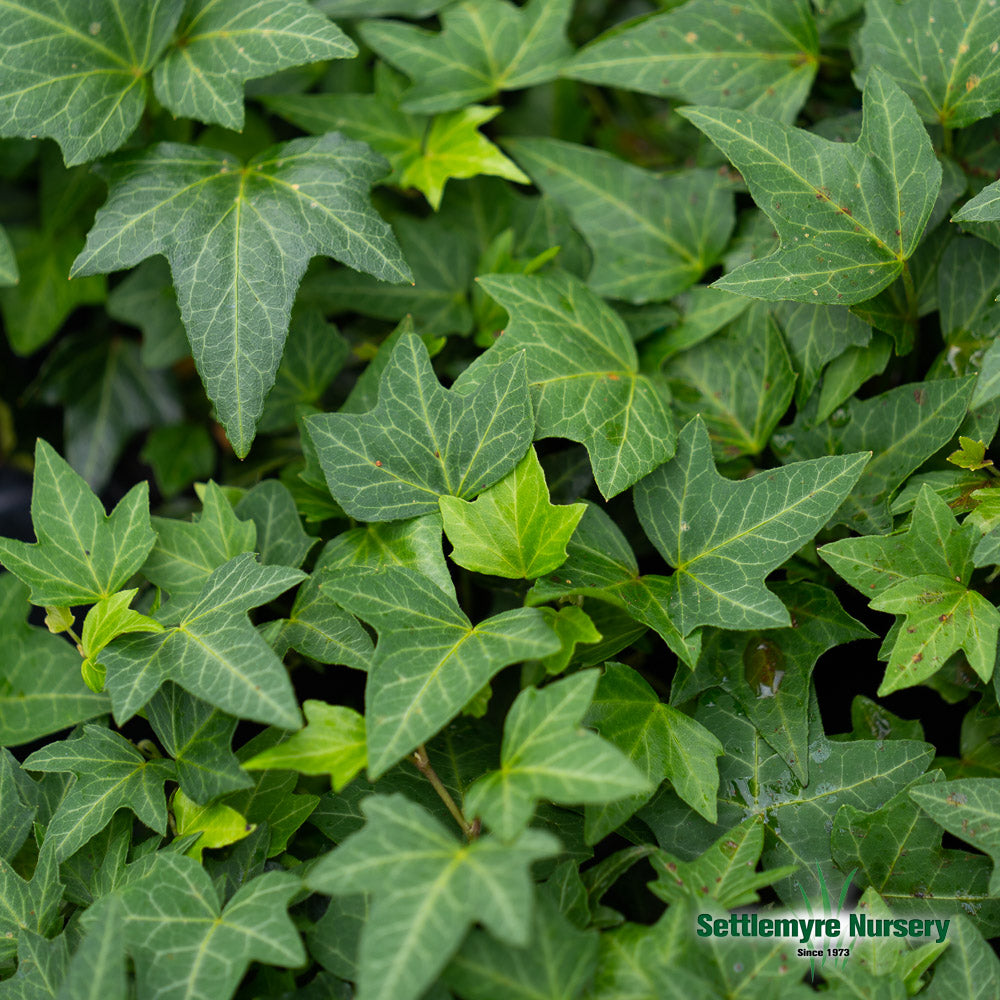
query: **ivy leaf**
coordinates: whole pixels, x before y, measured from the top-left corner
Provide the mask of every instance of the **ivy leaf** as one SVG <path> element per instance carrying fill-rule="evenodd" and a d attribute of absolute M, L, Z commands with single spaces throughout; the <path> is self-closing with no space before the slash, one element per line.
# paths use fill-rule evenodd
<path fill-rule="evenodd" d="M 251 521 L 256 527 L 256 546 L 265 565 L 281 565 L 296 568 L 300 567 L 306 556 L 318 540 L 304 531 L 292 496 L 288 489 L 277 480 L 269 479 L 257 484 L 244 495 L 236 505 L 234 512 L 237 517 L 245 521 Z"/>
<path fill-rule="evenodd" d="M 0 754 L 0 808 L 3 812 L 5 825 L 0 834 L 0 860 L 10 860 L 14 858 L 31 832 L 38 806 L 28 801 L 31 795 L 26 795 L 22 786 L 26 778 L 16 758 L 7 749 L 1 749 Z"/>
<path fill-rule="evenodd" d="M 14 249 L 6 230 L 0 227 L 0 287 L 7 287 L 17 285 L 19 278 L 19 273 Z"/>
<path fill-rule="evenodd" d="M 502 667 L 527 659 L 541 658 L 558 650 L 561 644 L 539 611 L 524 607 L 493 616 L 474 626 L 460 609 L 453 594 L 444 594 L 433 581 L 410 568 L 387 566 L 375 571 L 345 570 L 329 576 L 322 589 L 339 604 L 375 628 L 380 637 L 369 671 L 366 698 L 368 772 L 372 781 L 443 727 Z"/>
<path fill-rule="evenodd" d="M 236 716 L 294 729 L 300 726 L 299 711 L 285 667 L 249 622 L 247 611 L 273 599 L 304 578 L 304 574 L 291 568 L 260 566 L 250 553 L 243 553 L 212 572 L 194 605 L 176 613 L 166 631 L 152 635 L 123 636 L 107 647 L 101 657 L 107 671 L 107 687 L 117 721 L 124 722 L 146 704 L 167 680 L 172 680 L 196 696 Z"/>
<path fill-rule="evenodd" d="M 302 774 L 318 775 L 329 774 L 334 790 L 340 792 L 365 766 L 367 761 L 365 723 L 364 717 L 346 706 L 332 705 L 316 700 L 308 700 L 302 705 L 307 722 L 306 727 L 283 742 L 260 752 L 243 763 L 248 770 L 263 769 L 290 769 Z"/>
<path fill-rule="evenodd" d="M 870 457 L 866 454 L 831 457 L 770 470 L 743 482 L 728 481 L 716 471 L 707 430 L 697 417 L 681 431 L 676 457 L 643 480 L 634 491 L 636 510 L 644 530 L 665 560 L 678 571 L 670 579 L 668 613 L 683 636 L 702 624 L 745 629 L 789 625 L 789 614 L 779 599 L 764 586 L 763 579 L 820 530 L 855 485 Z"/>
<path fill-rule="evenodd" d="M 514 579 L 533 579 L 555 569 L 566 560 L 566 546 L 586 508 L 585 504 L 551 505 L 544 473 L 533 447 L 529 448 L 524 457 L 509 474 L 470 503 L 448 495 L 439 498 L 445 533 L 454 547 L 450 557 L 457 564 L 473 571 Z"/>
<path fill-rule="evenodd" d="M 158 853 L 143 875 L 118 893 L 119 904 L 112 904 L 110 896 L 91 907 L 83 917 L 84 928 L 92 927 L 109 905 L 120 905 L 123 911 L 123 941 L 136 964 L 138 995 L 170 1000 L 230 1000 L 251 961 L 294 968 L 305 962 L 307 955 L 285 908 L 301 884 L 294 875 L 273 870 L 244 884 L 222 908 L 208 873 L 193 859 L 170 852 Z"/>
<path fill-rule="evenodd" d="M 119 897 L 113 897 L 103 906 L 99 917 L 88 922 L 88 929 L 70 962 L 64 979 L 57 995 L 57 1000 L 125 1000 L 128 996 L 125 949 L 121 934 L 122 926 L 122 911 Z"/>
<path fill-rule="evenodd" d="M 32 544 L 0 537 L 0 561 L 31 589 L 31 603 L 42 606 L 67 606 L 90 604 L 115 593 L 142 564 L 154 541 L 148 510 L 148 483 L 135 484 L 109 516 L 84 480 L 42 438 L 36 442 L 34 485 L 32 496 L 32 518 L 38 543 Z"/>
<path fill-rule="evenodd" d="M 961 468 L 973 471 L 993 466 L 993 461 L 985 458 L 986 448 L 986 443 L 982 441 L 977 441 L 969 437 L 959 436 L 960 448 L 947 456 L 947 461 Z"/>
<path fill-rule="evenodd" d="M 391 231 L 369 205 L 368 190 L 384 171 L 384 161 L 364 146 L 334 134 L 295 140 L 263 151 L 243 166 L 224 152 L 166 142 L 108 160 L 101 168 L 110 192 L 73 267 L 73 276 L 121 270 L 159 253 L 169 260 L 187 336 L 207 390 L 238 456 L 246 456 L 280 360 L 295 292 L 310 257 L 319 252 L 389 281 L 409 280 L 410 276 Z"/>
<path fill-rule="evenodd" d="M 120 635 L 144 632 L 163 632 L 163 625 L 151 618 L 129 607 L 138 592 L 137 588 L 119 592 L 96 603 L 88 612 L 84 622 L 81 638 L 82 652 L 86 659 L 94 661 L 107 644 Z"/>
<path fill-rule="evenodd" d="M 752 297 L 847 305 L 870 299 L 899 276 L 920 240 L 941 185 L 941 171 L 928 136 L 910 100 L 884 72 L 875 68 L 868 76 L 863 95 L 864 120 L 859 140 L 852 144 L 832 142 L 813 134 L 748 113 L 718 108 L 688 108 L 678 111 L 709 137 L 742 173 L 755 202 L 769 217 L 780 237 L 780 248 L 764 258 L 747 262 L 717 281 L 714 286 Z"/>
<path fill-rule="evenodd" d="M 969 843 L 990 856 L 994 863 L 994 869 L 990 880 L 989 891 L 992 896 L 1000 895 L 1000 870 L 996 867 L 1000 855 L 1000 779 L 986 778 L 969 778 L 918 786 L 910 789 L 910 798 L 946 831 Z"/>
<path fill-rule="evenodd" d="M 7 965 L 17 952 L 17 937 L 22 930 L 42 935 L 50 934 L 58 924 L 62 890 L 59 878 L 59 867 L 55 852 L 50 846 L 43 846 L 40 851 L 37 864 L 30 880 L 22 879 L 7 862 L 0 858 L 0 962 Z"/>
<path fill-rule="evenodd" d="M 27 929 L 21 929 L 17 938 L 18 968 L 14 975 L 0 982 L 0 1000 L 51 1000 L 55 995 L 55 986 L 64 979 L 69 962 L 69 951 L 66 936 L 61 935 L 51 941 Z"/>
<path fill-rule="evenodd" d="M 408 75 L 415 83 L 403 96 L 402 107 L 408 111 L 430 113 L 449 111 L 504 90 L 517 90 L 553 79 L 572 51 L 564 35 L 572 7 L 571 0 L 531 0 L 521 8 L 504 0 L 466 0 L 448 5 L 440 16 L 442 29 L 439 33 L 394 21 L 368 21 L 359 29 L 362 38 L 378 55 Z"/>
<path fill-rule="evenodd" d="M 305 418 L 305 428 L 314 445 L 333 497 L 351 517 L 365 521 L 392 521 L 437 511 L 440 495 L 471 498 L 500 479 L 511 470 L 530 445 L 533 421 L 523 358 L 516 358 L 496 368 L 468 394 L 442 389 L 435 376 L 426 347 L 418 337 L 409 333 L 398 341 L 380 381 L 377 407 L 365 414 L 323 414 Z"/>
<path fill-rule="evenodd" d="M 819 65 L 819 44 L 811 5 L 803 0 L 695 0 L 625 27 L 581 49 L 562 74 L 593 83 L 675 98 L 684 103 L 714 105 L 751 111 L 785 122 L 792 122 L 807 96 Z"/>
<path fill-rule="evenodd" d="M 15 746 L 27 743 L 108 711 L 108 697 L 89 690 L 81 680 L 79 654 L 66 642 L 45 629 L 29 625 L 24 621 L 28 589 L 12 574 L 0 575 L 0 633 L 3 637 L 4 654 L 0 664 L 0 747 Z"/>
<path fill-rule="evenodd" d="M 705 270 L 717 262 L 730 238 L 735 220 L 731 185 L 715 171 L 687 170 L 668 177 L 648 171 L 602 151 L 546 138 L 517 138 L 504 144 L 540 189 L 563 205 L 595 254 L 588 284 L 600 295 L 639 303 L 669 299 L 695 283 Z"/>
<path fill-rule="evenodd" d="M 984 188 L 973 198 L 962 206 L 952 217 L 952 222 L 988 222 L 1000 220 L 1000 182 L 994 182 Z"/>
<path fill-rule="evenodd" d="M 431 984 L 462 941 L 473 922 L 479 922 L 504 943 L 520 948 L 529 945 L 533 889 L 529 872 L 530 863 L 556 853 L 558 843 L 549 833 L 527 829 L 510 845 L 488 835 L 463 845 L 421 807 L 398 794 L 368 797 L 361 806 L 368 821 L 363 829 L 349 836 L 339 848 L 319 861 L 308 875 L 306 884 L 317 891 L 339 895 L 366 891 L 374 895 L 369 918 L 362 931 L 359 956 L 358 1000 L 392 997 L 396 1000 L 415 1000 Z"/>
<path fill-rule="evenodd" d="M 893 78 L 911 98 L 924 121 L 950 129 L 966 127 L 979 119 L 993 114 L 1000 99 L 1000 78 L 992 45 L 1000 34 L 1000 11 L 976 0 L 926 0 L 900 5 L 887 0 L 867 0 L 865 22 L 858 35 L 862 56 L 854 74 L 857 81 L 864 81 L 872 67 L 878 67 Z"/>
<path fill-rule="evenodd" d="M 582 596 L 610 604 L 644 626 L 654 629 L 676 655 L 693 668 L 698 659 L 701 647 L 701 634 L 697 630 L 683 638 L 668 611 L 668 604 L 673 592 L 669 577 L 640 573 L 638 562 L 624 534 L 604 511 L 593 505 L 589 505 L 567 548 L 568 560 L 560 566 L 558 572 L 538 579 L 526 597 L 529 606 L 566 598 Z"/>
<path fill-rule="evenodd" d="M 350 58 L 357 55 L 357 48 L 348 36 L 302 0 L 259 0 L 249 6 L 240 0 L 193 0 L 178 28 L 178 39 L 155 68 L 154 86 L 157 99 L 177 117 L 189 117 L 241 131 L 244 124 L 243 85 L 246 80 L 267 76 L 286 68 L 320 60 Z"/>
<path fill-rule="evenodd" d="M 593 696 L 598 680 L 598 671 L 583 671 L 539 689 L 530 687 L 521 692 L 506 716 L 500 769 L 486 774 L 472 786 L 465 798 L 465 812 L 479 817 L 506 842 L 518 837 L 529 823 L 540 798 L 559 803 L 601 803 L 651 792 L 653 785 L 615 744 L 581 728 L 581 723 Z"/>
<path fill-rule="evenodd" d="M 941 959 L 935 965 L 934 978 L 925 991 L 926 1000 L 989 1000 L 1000 988 L 1000 963 L 992 947 L 983 937 L 969 918 L 961 914 L 955 914 L 948 938 L 949 945 Z"/>
<path fill-rule="evenodd" d="M 234 844 L 250 835 L 256 827 L 247 821 L 245 817 L 224 803 L 217 802 L 209 805 L 200 805 L 187 797 L 181 789 L 176 789 L 170 800 L 170 805 L 175 824 L 177 837 L 186 837 L 193 834 L 201 834 L 184 854 L 202 863 L 204 850 L 224 847 Z"/>
<path fill-rule="evenodd" d="M 459 388 L 485 383 L 491 369 L 523 352 L 526 358 L 528 377 L 535 413 L 535 438 L 560 437 L 580 442 L 587 448 L 598 489 L 608 499 L 620 493 L 674 454 L 675 438 L 665 385 L 659 377 L 641 373 L 634 344 L 621 318 L 579 280 L 565 273 L 545 276 L 494 275 L 479 279 L 479 286 L 509 312 L 510 321 L 502 336 L 458 381 Z"/>
<path fill-rule="evenodd" d="M 128 808 L 148 827 L 163 835 L 167 829 L 167 812 L 163 784 L 176 776 L 172 762 L 161 760 L 147 760 L 130 742 L 119 735 L 97 725 L 86 725 L 77 739 L 53 742 L 31 754 L 24 762 L 25 770 L 71 773 L 77 778 L 57 809 L 46 830 L 46 844 L 51 840 L 60 861 L 68 858 L 105 827 L 119 809 Z"/>
<path fill-rule="evenodd" d="M 135 0 L 124 7 L 113 0 L 86 0 L 68 5 L 59 0 L 10 0 L 0 13 L 0 130 L 0 134 L 26 137 L 49 136 L 58 141 L 68 166 L 100 157 L 122 145 L 138 124 L 146 104 L 147 86 L 145 78 L 171 38 L 184 7 L 183 0 Z"/>
<path fill-rule="evenodd" d="M 653 789 L 665 779 L 670 781 L 678 795 L 708 821 L 715 822 L 717 815 L 716 799 L 719 785 L 717 758 L 725 751 L 719 740 L 695 720 L 669 705 L 663 704 L 638 672 L 620 663 L 608 663 L 599 681 L 594 698 L 584 721 L 606 740 L 623 751 L 650 783 L 650 790 L 630 797 L 588 807 L 586 813 L 586 840 L 595 843 L 620 826 L 649 800 Z"/>

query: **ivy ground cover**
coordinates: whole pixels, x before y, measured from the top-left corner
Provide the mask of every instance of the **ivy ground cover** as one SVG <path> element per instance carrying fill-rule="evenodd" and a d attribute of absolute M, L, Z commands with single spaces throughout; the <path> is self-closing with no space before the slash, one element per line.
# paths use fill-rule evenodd
<path fill-rule="evenodd" d="M 1000 608 L 1000 305 L 1000 7 L 984 0 L 0 0 L 0 786 L 0 1000 L 806 1000 L 996 1000 L 1000 995 Z"/>

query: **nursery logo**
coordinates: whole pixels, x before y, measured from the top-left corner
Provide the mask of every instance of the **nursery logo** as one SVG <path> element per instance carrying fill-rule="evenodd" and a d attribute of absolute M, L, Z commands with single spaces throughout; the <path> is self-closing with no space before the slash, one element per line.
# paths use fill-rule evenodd
<path fill-rule="evenodd" d="M 805 907 L 802 911 L 763 916 L 757 913 L 731 913 L 724 917 L 702 912 L 698 915 L 696 935 L 701 938 L 720 937 L 740 937 L 754 939 L 785 939 L 797 942 L 796 957 L 809 959 L 811 972 L 814 977 L 818 958 L 821 968 L 829 961 L 835 966 L 845 967 L 856 941 L 891 937 L 902 938 L 919 938 L 940 943 L 946 940 L 950 925 L 950 919 L 920 918 L 876 918 L 864 912 L 843 913 L 843 909 L 856 869 L 852 870 L 842 887 L 835 907 L 831 906 L 831 897 L 822 871 L 817 865 L 817 874 L 823 911 L 821 915 L 814 914 L 812 904 L 799 885 Z"/>

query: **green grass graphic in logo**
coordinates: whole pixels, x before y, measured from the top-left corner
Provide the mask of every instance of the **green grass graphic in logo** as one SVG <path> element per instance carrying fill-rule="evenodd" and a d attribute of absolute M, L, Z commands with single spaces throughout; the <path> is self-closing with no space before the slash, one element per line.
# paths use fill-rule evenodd
<path fill-rule="evenodd" d="M 820 886 L 821 900 L 823 907 L 823 918 L 833 917 L 842 910 L 845 901 L 852 882 L 858 868 L 856 867 L 849 873 L 842 887 L 835 911 L 831 909 L 829 892 L 822 869 L 817 864 L 817 875 Z M 825 944 L 820 964 L 821 968 L 825 965 L 829 957 L 833 966 L 843 968 L 846 964 L 849 957 L 849 950 L 853 940 L 847 945 L 843 944 L 845 936 L 842 932 L 834 945 Z M 803 899 L 808 916 L 812 919 L 814 915 L 811 903 L 800 882 L 798 887 Z M 848 954 L 829 956 L 830 949 L 848 948 Z M 815 957 L 810 957 L 810 970 L 811 978 L 815 980 L 816 962 Z"/>

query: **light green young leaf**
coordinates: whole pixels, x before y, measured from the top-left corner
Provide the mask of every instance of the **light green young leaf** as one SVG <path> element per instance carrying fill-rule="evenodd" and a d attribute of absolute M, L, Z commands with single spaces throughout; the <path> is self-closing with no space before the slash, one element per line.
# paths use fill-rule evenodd
<path fill-rule="evenodd" d="M 945 830 L 989 855 L 994 864 L 989 889 L 991 895 L 1000 895 L 1000 870 L 997 866 L 1000 857 L 1000 778 L 969 778 L 917 786 L 910 790 L 910 798 Z"/>
<path fill-rule="evenodd" d="M 541 659 L 540 664 L 549 676 L 561 674 L 574 658 L 578 645 L 591 645 L 600 641 L 602 636 L 595 626 L 591 618 L 578 606 L 570 604 L 556 610 L 549 608 L 541 609 L 550 626 L 560 641 L 561 649 Z"/>
<path fill-rule="evenodd" d="M 451 558 L 457 564 L 473 571 L 514 579 L 534 579 L 555 569 L 565 561 L 567 544 L 586 509 L 585 504 L 551 505 L 545 475 L 533 447 L 529 447 L 524 457 L 508 475 L 471 502 L 448 496 L 441 496 L 439 501 L 446 535 L 453 546 Z"/>
<path fill-rule="evenodd" d="M 13 574 L 2 574 L 0 578 L 0 632 L 3 636 L 4 650 L 0 663 L 0 746 L 17 746 L 69 727 L 109 711 L 107 696 L 95 693 L 86 687 L 80 676 L 80 657 L 71 644 L 41 628 L 26 624 L 28 590 Z"/>
<path fill-rule="evenodd" d="M 623 751 L 650 783 L 649 791 L 611 802 L 588 806 L 586 813 L 586 840 L 593 844 L 616 829 L 647 801 L 655 788 L 665 779 L 669 780 L 679 796 L 701 815 L 711 822 L 715 821 L 719 777 L 716 758 L 724 752 L 723 746 L 714 735 L 693 719 L 661 701 L 639 673 L 623 664 L 609 663 L 599 681 L 593 701 L 584 721 L 605 739 Z"/>
<path fill-rule="evenodd" d="M 256 828 L 254 824 L 248 823 L 245 817 L 227 805 L 219 802 L 207 805 L 200 805 L 186 796 L 180 788 L 171 796 L 170 805 L 178 838 L 197 833 L 202 834 L 184 854 L 202 863 L 204 850 L 229 846 L 247 837 Z"/>
<path fill-rule="evenodd" d="M 334 791 L 340 792 L 367 764 L 365 722 L 363 715 L 345 706 L 332 705 L 316 700 L 308 700 L 302 705 L 307 722 L 306 727 L 283 742 L 260 752 L 244 762 L 243 766 L 248 770 L 273 769 L 287 769 L 310 775 L 329 774 Z"/>
<path fill-rule="evenodd" d="M 400 338 L 380 379 L 378 405 L 367 414 L 322 414 L 305 418 L 305 428 L 314 445 L 332 495 L 350 516 L 363 521 L 393 521 L 436 511 L 441 494 L 470 499 L 508 474 L 530 445 L 533 422 L 523 357 L 515 358 L 495 369 L 467 394 L 441 388 L 422 340 L 411 334 Z"/>
<path fill-rule="evenodd" d="M 700 413 L 709 432 L 717 458 L 722 461 L 746 454 L 755 455 L 764 450 L 775 428 L 791 402 L 796 382 L 788 351 L 770 310 L 758 302 L 736 319 L 727 331 L 672 359 L 663 369 L 680 415 L 688 419 Z"/>
<path fill-rule="evenodd" d="M 207 391 L 239 456 L 246 456 L 280 360 L 293 298 L 305 268 L 313 254 L 322 253 L 388 281 L 409 280 L 410 276 L 391 231 L 369 204 L 368 189 L 384 172 L 384 161 L 364 146 L 334 134 L 295 140 L 263 151 L 244 166 L 222 151 L 165 142 L 133 153 L 123 153 L 100 167 L 111 189 L 71 273 L 77 275 L 121 270 L 157 253 L 168 257 L 188 338 Z"/>
<path fill-rule="evenodd" d="M 167 680 L 172 680 L 196 696 L 236 716 L 296 730 L 300 725 L 300 715 L 286 668 L 250 623 L 246 612 L 276 597 L 304 578 L 303 572 L 284 567 L 260 566 L 251 553 L 243 553 L 212 572 L 197 599 L 190 607 L 171 615 L 168 607 L 162 615 L 171 626 L 157 635 L 123 636 L 107 647 L 101 657 L 107 671 L 107 686 L 117 722 L 122 723 L 142 708 Z"/>
<path fill-rule="evenodd" d="M 369 917 L 361 933 L 357 1000 L 417 1000 L 456 951 L 472 924 L 478 921 L 503 943 L 523 948 L 529 944 L 534 892 L 528 866 L 558 851 L 558 842 L 547 832 L 527 829 L 510 845 L 488 835 L 463 845 L 425 810 L 400 794 L 367 797 L 362 806 L 367 822 L 364 828 L 348 837 L 335 851 L 321 859 L 306 878 L 309 888 L 336 895 L 364 892 L 374 895 Z"/>
<path fill-rule="evenodd" d="M 116 894 L 93 905 L 82 918 L 86 929 L 102 918 L 106 907 L 120 905 L 123 911 L 123 936 L 126 949 L 134 959 L 138 977 L 137 995 L 165 1000 L 230 1000 L 252 961 L 297 968 L 307 960 L 301 941 L 287 911 L 288 902 L 300 887 L 300 880 L 287 872 L 270 871 L 242 885 L 223 908 L 208 873 L 195 860 L 175 853 L 159 852 L 143 876 Z"/>
<path fill-rule="evenodd" d="M 600 295 L 638 303 L 667 300 L 695 283 L 706 270 L 717 262 L 730 238 L 735 221 L 732 186 L 715 171 L 690 169 L 667 177 L 644 169 L 602 151 L 546 138 L 520 138 L 503 143 L 542 191 L 564 206 L 595 255 L 588 284 Z"/>
<path fill-rule="evenodd" d="M 609 34 L 582 49 L 564 70 L 563 75 L 598 84 L 675 98 L 684 103 L 707 104 L 747 110 L 790 123 L 807 97 L 819 64 L 819 43 L 811 5 L 804 0 L 693 0 Z"/>
<path fill-rule="evenodd" d="M 668 604 L 673 592 L 669 577 L 640 573 L 637 559 L 624 535 L 612 519 L 600 508 L 590 504 L 567 547 L 567 560 L 557 572 L 538 580 L 526 596 L 528 605 L 536 605 L 568 597 L 582 596 L 607 603 L 625 612 L 637 622 L 654 629 L 676 655 L 693 668 L 698 658 L 701 646 L 701 633 L 696 631 L 687 637 L 682 637 L 668 610 Z"/>
<path fill-rule="evenodd" d="M 109 516 L 84 480 L 42 438 L 37 440 L 35 452 L 35 471 L 32 498 L 32 519 L 38 541 L 34 545 L 0 537 L 0 562 L 31 588 L 31 602 L 37 605 L 68 606 L 93 603 L 116 592 L 140 568 L 155 539 L 148 514 L 148 483 L 135 484 Z"/>
<path fill-rule="evenodd" d="M 118 734 L 96 725 L 86 725 L 77 739 L 53 742 L 31 754 L 24 762 L 25 769 L 31 771 L 73 773 L 77 779 L 57 808 L 46 830 L 45 842 L 53 845 L 59 860 L 65 860 L 105 827 L 120 808 L 128 808 L 147 826 L 163 835 L 167 829 L 167 813 L 163 783 L 175 778 L 173 763 L 165 760 L 148 760 L 127 740 Z"/>
<path fill-rule="evenodd" d="M 88 612 L 84 622 L 81 638 L 82 654 L 89 659 L 96 659 L 107 644 L 119 635 L 143 632 L 163 632 L 163 625 L 151 618 L 129 607 L 138 592 L 137 588 L 119 592 L 96 603 Z"/>
<path fill-rule="evenodd" d="M 9 964 L 16 954 L 18 933 L 26 930 L 42 935 L 51 934 L 58 926 L 63 887 L 59 880 L 59 865 L 55 852 L 49 844 L 40 850 L 37 864 L 30 880 L 22 879 L 7 862 L 0 858 L 0 914 L 0 963 Z"/>
<path fill-rule="evenodd" d="M 526 659 L 538 659 L 556 651 L 561 645 L 539 610 L 523 608 L 501 613 L 474 626 L 459 607 L 453 594 L 445 594 L 433 581 L 412 569 L 387 565 L 377 570 L 343 570 L 329 575 L 321 587 L 333 600 L 375 628 L 380 637 L 370 666 L 366 691 L 368 773 L 372 781 L 454 718 L 468 701 L 503 667 Z"/>
<path fill-rule="evenodd" d="M 568 804 L 580 803 L 595 804 L 652 793 L 653 784 L 616 745 L 580 727 L 593 696 L 599 676 L 597 671 L 582 671 L 538 689 L 530 687 L 522 691 L 505 717 L 500 769 L 483 775 L 467 792 L 464 808 L 469 817 L 478 816 L 506 842 L 515 839 L 529 824 L 539 799 Z"/>
<path fill-rule="evenodd" d="M 127 1000 L 129 995 L 126 973 L 126 956 L 122 933 L 123 912 L 119 897 L 113 897 L 102 908 L 100 915 L 88 923 L 88 929 L 69 963 L 67 970 L 55 1000 Z"/>
<path fill-rule="evenodd" d="M 234 511 L 237 517 L 244 521 L 251 521 L 256 527 L 256 546 L 265 565 L 281 565 L 296 568 L 300 567 L 306 556 L 318 540 L 304 531 L 292 495 L 282 483 L 275 479 L 266 479 L 256 485 L 245 494 L 235 506 Z"/>
<path fill-rule="evenodd" d="M 270 75 L 285 68 L 319 60 L 349 58 L 357 55 L 357 47 L 344 33 L 303 0 L 257 0 L 249 5 L 243 0 L 194 0 L 187 4 L 185 16 L 178 27 L 178 39 L 155 68 L 153 80 L 157 99 L 177 117 L 189 117 L 241 131 L 244 124 L 243 89 L 244 81 Z"/>
<path fill-rule="evenodd" d="M 572 51 L 564 34 L 571 12 L 572 0 L 529 0 L 522 8 L 504 0 L 462 0 L 447 6 L 441 15 L 442 29 L 439 33 L 394 21 L 368 21 L 360 28 L 361 37 L 377 54 L 410 77 L 415 83 L 403 96 L 402 107 L 408 111 L 431 113 L 449 111 L 504 90 L 517 90 L 553 79 Z"/>
<path fill-rule="evenodd" d="M 936 672 L 955 651 L 964 649 L 970 665 L 985 682 L 992 678 L 997 652 L 997 640 L 1000 633 L 1000 610 L 979 593 L 953 578 L 930 575 L 919 575 L 894 584 L 869 603 L 872 609 L 891 612 L 903 618 L 890 654 L 885 677 L 877 692 L 879 696 L 919 683 Z"/>
<path fill-rule="evenodd" d="M 29 137 L 50 136 L 60 144 L 67 166 L 98 158 L 122 145 L 136 127 L 145 108 L 148 88 L 145 77 L 167 45 L 185 6 L 182 0 L 131 0 L 125 6 L 113 0 L 9 0 L 0 13 L 0 135 Z"/>
<path fill-rule="evenodd" d="M 869 299 L 897 278 L 920 240 L 941 185 L 941 171 L 928 136 L 909 98 L 878 68 L 869 73 L 863 96 L 864 121 L 857 143 L 840 143 L 748 113 L 718 108 L 687 108 L 679 112 L 705 133 L 740 170 L 756 203 L 769 216 L 782 242 L 769 256 L 743 264 L 716 282 L 716 287 L 752 297 L 847 305 Z"/>
<path fill-rule="evenodd" d="M 912 99 L 924 121 L 950 129 L 965 127 L 995 112 L 1000 100 L 1000 69 L 992 46 L 1000 35 L 1000 10 L 978 0 L 917 0 L 902 5 L 888 0 L 867 0 L 865 22 L 857 36 L 862 56 L 853 74 L 860 87 L 874 66 L 892 77 Z"/>
<path fill-rule="evenodd" d="M 169 609 L 186 607 L 196 600 L 213 571 L 242 553 L 254 550 L 257 545 L 256 526 L 251 520 L 239 520 L 221 488 L 210 480 L 204 488 L 202 512 L 189 522 L 173 518 L 154 517 L 152 522 L 156 532 L 156 542 L 142 568 L 143 575 L 153 584 L 166 590 L 171 599 Z"/>
<path fill-rule="evenodd" d="M 649 860 L 659 877 L 646 885 L 652 893 L 670 905 L 690 898 L 703 907 L 708 900 L 714 900 L 723 908 L 729 910 L 759 902 L 758 890 L 790 875 L 798 868 L 794 865 L 774 867 L 762 872 L 755 871 L 764 845 L 764 827 L 752 817 L 723 835 L 693 861 L 685 861 L 659 849 Z"/>
<path fill-rule="evenodd" d="M 459 389 L 487 382 L 491 369 L 524 353 L 535 414 L 535 438 L 560 437 L 580 442 L 587 448 L 597 485 L 605 499 L 619 494 L 674 454 L 675 438 L 665 384 L 661 378 L 640 372 L 634 343 L 620 317 L 590 289 L 568 274 L 558 273 L 543 277 L 520 275 L 494 275 L 479 279 L 479 286 L 507 310 L 511 321 L 501 337 L 458 380 Z"/>
<path fill-rule="evenodd" d="M 764 578 L 821 529 L 854 486 L 871 456 L 858 454 L 825 458 L 768 471 L 743 482 L 728 481 L 715 470 L 708 432 L 698 417 L 680 433 L 677 455 L 641 482 L 634 491 L 636 510 L 645 532 L 665 560 L 678 571 L 670 578 L 668 612 L 683 636 L 704 623 L 730 629 L 764 628 L 790 624 L 789 614 L 779 599 L 764 586 Z"/>

